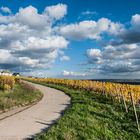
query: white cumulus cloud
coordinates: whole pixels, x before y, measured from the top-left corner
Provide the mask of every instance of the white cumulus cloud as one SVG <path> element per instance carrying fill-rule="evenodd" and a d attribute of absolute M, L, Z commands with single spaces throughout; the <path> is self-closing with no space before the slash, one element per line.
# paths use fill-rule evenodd
<path fill-rule="evenodd" d="M 0 9 L 2 12 L 10 14 L 12 13 L 10 9 L 7 7 L 3 7 L 3 5 Z"/>
<path fill-rule="evenodd" d="M 82 73 L 78 72 L 68 71 L 64 70 L 62 73 L 63 76 L 68 77 L 80 77 L 83 76 L 81 77 L 86 76 L 86 73 Z"/>
<path fill-rule="evenodd" d="M 63 56 L 59 59 L 62 61 L 69 61 L 70 59 L 71 58 L 67 56 Z"/>
<path fill-rule="evenodd" d="M 102 18 L 97 21 L 89 20 L 82 21 L 78 23 L 66 25 L 60 27 L 56 29 L 58 33 L 69 39 L 77 40 L 88 39 L 93 39 L 97 40 L 101 39 L 102 34 L 106 32 L 109 33 L 113 34 L 117 34 L 117 32 L 121 29 L 122 25 L 118 23 L 111 22 L 109 19 L 105 18 Z"/>
<path fill-rule="evenodd" d="M 46 69 L 50 68 L 55 61 L 58 56 L 65 55 L 60 53 L 61 52 L 65 49 L 66 49 L 69 43 L 63 36 L 55 34 L 53 30 L 52 24 L 54 24 L 54 18 L 57 20 L 62 18 L 67 12 L 67 6 L 62 4 L 57 4 L 59 5 L 50 6 L 45 8 L 45 10 L 41 13 L 39 13 L 37 9 L 33 6 L 29 6 L 24 8 L 20 8 L 18 12 L 14 14 L 7 15 L 0 15 L 0 54 L 1 60 L 0 65 L 0 69 L 9 69 L 15 71 L 22 71 L 24 72 L 33 70 L 34 68 L 39 69 Z M 51 15 L 49 13 L 51 12 L 51 8 L 54 9 L 55 13 L 59 15 Z M 46 11 L 46 9 L 49 9 L 49 11 Z M 48 15 L 46 12 L 49 12 Z M 4 7 L 3 10 L 4 12 Z M 5 11 L 6 13 L 6 8 Z"/>
<path fill-rule="evenodd" d="M 50 15 L 48 16 L 57 20 L 63 18 L 67 13 L 67 5 L 63 4 L 56 4 L 58 5 L 46 7 L 45 12 L 45 14 Z"/>

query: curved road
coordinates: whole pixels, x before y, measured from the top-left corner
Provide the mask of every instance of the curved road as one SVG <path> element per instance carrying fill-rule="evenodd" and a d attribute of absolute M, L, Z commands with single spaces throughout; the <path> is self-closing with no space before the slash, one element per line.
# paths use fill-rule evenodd
<path fill-rule="evenodd" d="M 30 83 L 40 90 L 44 95 L 44 96 L 41 101 L 37 104 L 28 109 L 21 112 L 5 119 L 0 121 L 0 140 L 19 140 L 23 139 L 30 138 L 36 134 L 37 134 L 44 130 L 45 129 L 49 128 L 61 115 L 61 113 L 70 103 L 70 97 L 58 90 L 47 87 L 41 85 Z"/>

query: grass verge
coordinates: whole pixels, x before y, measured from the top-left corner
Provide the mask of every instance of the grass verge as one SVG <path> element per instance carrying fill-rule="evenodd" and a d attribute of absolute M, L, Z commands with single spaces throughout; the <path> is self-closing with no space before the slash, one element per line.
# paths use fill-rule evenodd
<path fill-rule="evenodd" d="M 40 91 L 26 84 L 20 83 L 16 84 L 15 83 L 14 89 L 9 91 L 6 91 L 0 90 L 0 111 L 3 112 L 7 111 L 12 108 L 16 106 L 16 107 L 25 106 L 33 103 L 34 102 L 35 102 L 41 99 L 42 97 L 42 95 Z"/>
<path fill-rule="evenodd" d="M 93 92 L 89 92 L 81 90 L 75 90 L 62 86 L 58 85 L 46 84 L 41 83 L 44 85 L 58 89 L 65 92 L 67 94 L 71 96 L 71 107 L 64 112 L 63 116 L 59 119 L 57 123 L 51 127 L 48 131 L 41 134 L 36 137 L 35 140 L 139 140 L 140 138 L 140 134 L 137 129 L 136 126 L 135 120 L 132 111 L 128 114 L 125 113 L 123 108 L 123 106 L 121 111 L 120 106 L 119 104 L 113 104 L 113 102 L 105 97 L 100 95 Z"/>

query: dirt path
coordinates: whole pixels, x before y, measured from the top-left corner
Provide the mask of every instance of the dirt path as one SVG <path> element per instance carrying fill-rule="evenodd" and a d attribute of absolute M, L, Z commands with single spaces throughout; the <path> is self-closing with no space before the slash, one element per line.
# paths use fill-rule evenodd
<path fill-rule="evenodd" d="M 37 104 L 28 109 L 21 112 L 5 119 L 0 121 L 0 140 L 19 140 L 27 138 L 30 138 L 36 134 L 39 133 L 45 129 L 49 128 L 60 116 L 62 111 L 70 104 L 70 97 L 58 90 L 53 89 L 51 88 L 36 84 L 31 84 L 33 85 L 41 91 L 44 95 L 43 99 Z"/>

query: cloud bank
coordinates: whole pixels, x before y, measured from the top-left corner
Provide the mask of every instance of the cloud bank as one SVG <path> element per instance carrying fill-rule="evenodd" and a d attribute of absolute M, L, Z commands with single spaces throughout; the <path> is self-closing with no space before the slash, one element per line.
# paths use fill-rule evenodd
<path fill-rule="evenodd" d="M 77 41 L 90 40 L 99 42 L 107 42 L 103 44 L 100 44 L 99 48 L 92 47 L 85 52 L 86 53 L 88 69 L 86 69 L 86 72 L 74 72 L 73 70 L 69 71 L 63 71 L 62 75 L 67 76 L 84 76 L 91 75 L 91 72 L 95 72 L 96 74 L 109 75 L 127 75 L 131 74 L 140 75 L 140 15 L 138 14 L 133 15 L 129 23 L 129 27 L 119 22 L 114 22 L 107 18 L 101 18 L 96 21 L 94 20 L 84 20 L 77 23 L 63 24 L 56 24 L 66 16 L 67 12 L 67 5 L 63 4 L 56 4 L 58 5 L 47 6 L 41 14 L 36 7 L 30 6 L 23 8 L 19 8 L 19 11 L 17 13 L 13 14 L 11 9 L 7 7 L 1 7 L 0 10 L 0 59 L 1 57 L 0 65 L 0 69 L 9 69 L 13 71 L 28 72 L 35 70 L 46 70 L 52 67 L 52 66 L 57 58 L 61 61 L 71 61 L 70 57 L 64 54 L 64 50 L 68 48 L 69 43 L 72 41 Z M 95 14 L 87 11 L 82 13 L 82 14 L 86 15 L 91 14 Z"/>
<path fill-rule="evenodd" d="M 99 73 L 104 74 L 109 74 L 107 75 L 113 74 L 124 75 L 128 74 L 128 75 L 132 74 L 139 75 L 140 73 L 140 30 L 139 32 L 140 24 L 140 15 L 136 14 L 137 15 L 132 16 L 130 23 L 130 27 L 128 29 L 124 27 L 116 34 L 112 34 L 114 35 L 111 39 L 113 40 L 109 40 L 107 45 L 102 46 L 102 48 L 101 49 L 97 49 L 93 48 L 87 50 L 88 63 L 95 66 L 91 66 L 91 68 L 96 69 Z"/>
<path fill-rule="evenodd" d="M 116 75 L 121 76 L 132 75 L 138 77 L 135 75 L 140 75 L 140 30 L 139 32 L 140 24 L 140 14 L 135 14 L 137 15 L 133 15 L 130 21 L 130 25 L 131 26 L 127 27 L 123 24 L 118 22 L 114 22 L 106 18 L 102 18 L 97 21 L 89 20 L 91 21 L 82 21 L 78 23 L 60 26 L 58 31 L 60 35 L 61 35 L 70 40 L 79 40 L 79 41 L 87 39 L 94 40 L 101 42 L 106 40 L 106 43 L 102 45 L 98 49 L 93 47 L 93 48 L 87 50 L 86 53 L 87 59 L 87 63 L 90 68 L 86 69 L 86 72 L 90 73 L 89 74 L 93 71 L 97 74 L 94 75 L 100 75 L 104 76 L 105 74 L 109 76 L 113 74 L 116 78 Z M 69 72 L 69 75 L 74 75 L 74 72 Z M 109 39 L 105 40 L 107 36 Z"/>
<path fill-rule="evenodd" d="M 15 71 L 19 71 L 23 72 L 27 71 L 31 71 L 35 69 L 46 69 L 50 68 L 59 55 L 61 55 L 60 51 L 67 48 L 67 47 L 69 43 L 63 36 L 56 34 L 53 31 L 53 26 L 56 22 L 64 17 L 67 13 L 67 6 L 64 4 L 60 4 L 52 6 L 46 7 L 42 13 L 39 13 L 37 9 L 33 6 L 29 6 L 24 8 L 20 8 L 18 12 L 15 14 L 10 14 L 12 13 L 10 9 L 6 7 L 1 7 L 1 11 L 8 14 L 4 15 L 0 13 L 0 59 L 1 57 L 0 65 L 0 69 L 9 69 Z"/>

